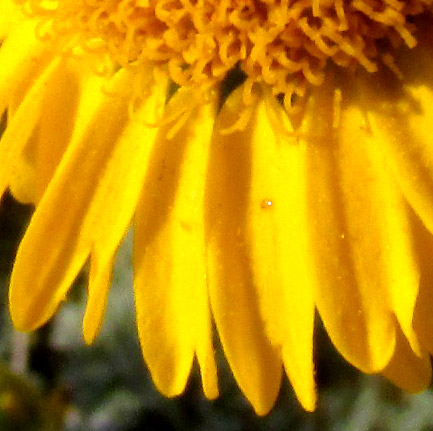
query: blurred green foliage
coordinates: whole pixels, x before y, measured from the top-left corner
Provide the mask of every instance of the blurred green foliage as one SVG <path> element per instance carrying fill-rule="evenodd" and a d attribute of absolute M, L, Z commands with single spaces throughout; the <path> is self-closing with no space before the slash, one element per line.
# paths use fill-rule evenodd
<path fill-rule="evenodd" d="M 103 327 L 94 345 L 89 347 L 84 344 L 81 333 L 81 323 L 85 301 L 86 275 L 84 271 L 77 281 L 66 302 L 53 320 L 34 334 L 28 336 L 13 332 L 7 311 L 7 280 L 17 245 L 31 214 L 31 208 L 17 204 L 10 196 L 5 196 L 0 207 L 0 398 L 0 431 L 140 431 L 172 430 L 215 431 L 278 431 L 282 430 L 311 431 L 433 431 L 433 394 L 431 390 L 419 395 L 406 395 L 380 377 L 363 375 L 342 360 L 335 351 L 319 323 L 316 333 L 316 358 L 319 405 L 316 413 L 306 413 L 300 407 L 287 380 L 283 383 L 278 401 L 270 414 L 265 417 L 257 417 L 236 386 L 219 347 L 217 351 L 221 396 L 213 402 L 204 399 L 196 366 L 184 395 L 173 399 L 166 399 L 155 390 L 142 360 L 134 324 L 133 298 L 131 293 L 130 240 L 128 235 L 118 254 Z"/>

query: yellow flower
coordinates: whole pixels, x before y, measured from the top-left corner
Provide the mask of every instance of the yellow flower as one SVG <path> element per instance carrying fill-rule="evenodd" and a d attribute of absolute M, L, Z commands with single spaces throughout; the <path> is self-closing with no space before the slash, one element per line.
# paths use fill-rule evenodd
<path fill-rule="evenodd" d="M 313 355 L 313 327 L 316 308 L 333 343 L 348 361 L 366 373 L 381 373 L 409 392 L 427 388 L 431 374 L 429 354 L 433 352 L 432 232 L 433 228 L 433 41 L 431 33 L 432 0 L 22 0 L 23 16 L 9 0 L 0 0 L 0 111 L 7 110 L 8 123 L 0 144 L 0 194 L 9 187 L 19 200 L 36 203 L 36 210 L 20 246 L 11 279 L 10 310 L 15 326 L 22 330 L 33 330 L 52 317 L 84 263 L 90 259 L 88 298 L 83 324 L 84 339 L 91 343 L 100 326 L 115 252 L 133 218 L 134 234 L 134 288 L 138 331 L 143 354 L 157 388 L 168 397 L 183 392 L 194 357 L 199 361 L 205 395 L 213 399 L 218 393 L 212 338 L 212 319 L 236 381 L 259 415 L 268 412 L 277 397 L 283 367 L 305 409 L 313 410 L 316 402 Z"/>

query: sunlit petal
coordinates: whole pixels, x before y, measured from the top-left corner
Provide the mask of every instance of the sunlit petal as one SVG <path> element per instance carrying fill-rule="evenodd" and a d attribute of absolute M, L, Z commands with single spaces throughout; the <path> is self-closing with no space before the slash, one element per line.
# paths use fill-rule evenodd
<path fill-rule="evenodd" d="M 0 166 L 0 196 L 3 194 L 10 181 L 14 181 L 14 175 L 20 175 L 20 171 L 14 172 L 15 166 L 19 170 L 21 156 L 25 146 L 28 142 L 35 128 L 41 113 L 46 91 L 47 84 L 63 65 L 59 59 L 54 59 L 39 77 L 15 112 L 9 123 L 7 128 L 0 140 L 0 156 L 2 163 Z M 24 168 L 23 175 L 26 174 Z M 26 181 L 22 180 L 22 185 Z"/>
<path fill-rule="evenodd" d="M 207 296 L 207 283 L 204 244 L 204 190 L 210 144 L 216 104 L 214 99 L 196 109 L 193 104 L 184 125 L 171 137 L 171 129 L 177 125 L 170 122 L 161 128 L 151 158 L 151 168 L 146 177 L 141 199 L 136 210 L 134 244 L 134 289 L 136 301 L 137 323 L 143 354 L 157 387 L 168 396 L 177 395 L 183 391 L 196 353 L 202 370 L 203 384 L 206 395 L 213 398 L 217 395 L 216 372 L 213 355 L 210 314 Z M 169 102 L 167 110 L 168 117 L 194 101 L 194 92 L 180 89 Z M 180 115 L 177 121 L 183 121 Z"/>
<path fill-rule="evenodd" d="M 211 306 L 223 347 L 238 384 L 259 414 L 266 414 L 273 404 L 278 393 L 281 376 L 281 366 L 276 347 L 271 345 L 265 334 L 260 315 L 257 288 L 254 284 L 251 263 L 248 256 L 247 232 L 249 196 L 251 182 L 252 142 L 254 130 L 254 120 L 243 130 L 225 135 L 224 130 L 232 126 L 243 106 L 242 92 L 238 90 L 232 93 L 223 106 L 218 118 L 211 151 L 208 182 L 206 193 L 207 203 L 207 211 L 208 271 Z"/>
<path fill-rule="evenodd" d="M 316 396 L 315 392 L 313 354 L 313 333 L 315 309 L 313 299 L 313 262 L 307 249 L 305 185 L 306 170 L 305 161 L 305 149 L 297 143 L 288 119 L 282 108 L 275 102 L 270 94 L 264 94 L 251 121 L 251 139 L 250 143 L 252 152 L 251 181 L 248 208 L 247 237 L 252 277 L 257 288 L 266 332 L 272 343 L 281 347 L 281 353 L 287 373 L 302 404 L 308 410 L 314 410 Z"/>
<path fill-rule="evenodd" d="M 17 327 L 28 330 L 47 320 L 64 298 L 69 287 L 91 251 L 96 254 L 95 260 L 102 276 L 106 277 L 106 266 L 110 264 L 114 253 L 131 219 L 142 184 L 136 179 L 146 171 L 146 160 L 157 129 L 143 122 L 158 102 L 160 91 L 156 91 L 143 106 L 135 121 L 128 125 L 128 98 L 117 98 L 112 95 L 96 92 L 94 102 L 99 98 L 98 109 L 87 112 L 94 118 L 89 127 L 73 139 L 32 220 L 18 252 L 12 277 L 10 295 L 12 317 Z M 124 91 L 129 84 L 128 74 L 121 72 L 112 84 L 112 91 Z M 129 150 L 134 146 L 135 158 L 131 159 L 125 145 Z M 74 182 L 70 184 L 68 172 L 73 172 Z M 34 286 L 30 296 L 27 287 L 30 283 Z M 34 278 L 35 267 L 42 268 Z M 101 128 L 101 124 L 109 124 L 109 127 Z M 110 236 L 105 229 L 110 225 Z M 94 291 L 90 285 L 89 296 Z M 114 138 L 117 145 L 110 145 Z M 139 137 L 148 145 L 143 145 Z M 32 256 L 30 265 L 28 256 Z M 145 139 L 147 133 L 150 140 Z"/>

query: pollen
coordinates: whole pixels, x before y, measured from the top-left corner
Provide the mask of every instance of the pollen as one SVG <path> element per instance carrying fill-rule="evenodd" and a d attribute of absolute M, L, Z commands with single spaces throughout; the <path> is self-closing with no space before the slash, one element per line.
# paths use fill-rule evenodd
<path fill-rule="evenodd" d="M 275 95 L 284 95 L 285 104 L 295 96 L 303 96 L 308 85 L 322 85 L 328 67 L 348 68 L 354 70 L 359 67 L 373 73 L 381 66 L 400 74 L 393 61 L 395 51 L 405 45 L 410 48 L 416 45 L 416 17 L 431 10 L 433 0 L 170 0 L 17 0 L 31 14 L 40 16 L 49 32 L 57 38 L 72 39 L 86 50 L 106 53 L 117 63 L 123 67 L 149 62 L 165 71 L 176 84 L 183 86 L 209 86 L 222 81 L 230 70 L 237 68 L 244 73 L 249 84 L 260 82 L 268 84 Z"/>

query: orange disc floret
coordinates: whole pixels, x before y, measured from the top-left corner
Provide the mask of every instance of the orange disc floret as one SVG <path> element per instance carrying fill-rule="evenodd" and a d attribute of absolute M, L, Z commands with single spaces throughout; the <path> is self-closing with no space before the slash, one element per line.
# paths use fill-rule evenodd
<path fill-rule="evenodd" d="M 416 45 L 414 17 L 431 9 L 432 0 L 171 0 L 32 0 L 28 1 L 19 0 L 33 14 L 44 16 L 54 34 L 69 36 L 86 49 L 107 51 L 122 66 L 150 61 L 165 68 L 178 85 L 210 85 L 223 79 L 229 70 L 237 65 L 251 81 L 269 83 L 275 94 L 302 95 L 307 84 L 320 85 L 323 81 L 326 66 L 331 63 L 348 68 L 362 67 L 373 73 L 381 63 L 398 73 L 394 65 L 392 53 L 403 44 L 412 47 Z"/>

